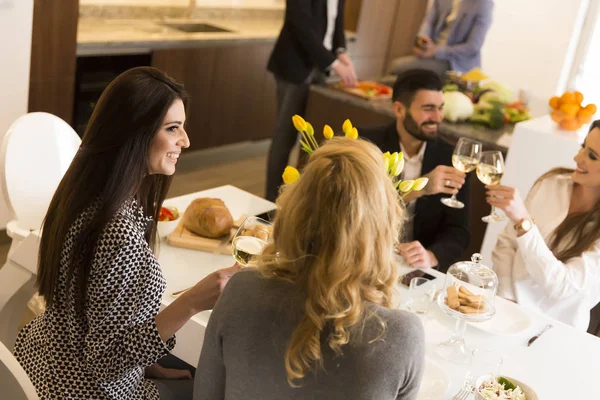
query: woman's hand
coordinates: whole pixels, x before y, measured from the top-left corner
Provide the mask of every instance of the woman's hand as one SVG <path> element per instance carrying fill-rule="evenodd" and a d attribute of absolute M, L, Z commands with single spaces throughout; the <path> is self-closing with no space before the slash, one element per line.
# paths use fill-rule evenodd
<path fill-rule="evenodd" d="M 526 218 L 531 218 L 518 191 L 514 188 L 508 186 L 498 185 L 486 185 L 486 201 L 491 205 L 501 209 L 515 224 L 520 222 Z"/>
<path fill-rule="evenodd" d="M 241 269 L 240 265 L 236 263 L 231 267 L 222 269 L 214 272 L 209 275 L 183 294 L 181 296 L 186 297 L 193 311 L 196 313 L 206 310 L 212 309 L 216 303 L 225 286 L 229 280 L 235 273 Z"/>
<path fill-rule="evenodd" d="M 145 368 L 145 378 L 156 379 L 184 380 L 192 379 L 191 371 L 187 370 L 183 370 L 168 368 L 163 367 L 157 363 L 152 365 Z"/>

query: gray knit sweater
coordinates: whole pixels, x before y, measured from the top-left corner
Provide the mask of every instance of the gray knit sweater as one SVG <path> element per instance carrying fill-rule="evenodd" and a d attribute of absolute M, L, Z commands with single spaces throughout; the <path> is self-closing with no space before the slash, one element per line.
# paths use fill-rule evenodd
<path fill-rule="evenodd" d="M 194 400 L 245 400 L 320 399 L 335 400 L 362 399 L 369 400 L 416 399 L 423 372 L 425 348 L 423 326 L 417 317 L 404 311 L 387 309 L 370 304 L 372 310 L 387 323 L 387 328 L 381 340 L 369 344 L 380 333 L 380 325 L 372 318 L 366 322 L 362 337 L 355 336 L 348 345 L 342 347 L 343 355 L 338 357 L 326 346 L 322 346 L 324 361 L 324 370 L 316 369 L 305 377 L 300 388 L 292 388 L 287 384 L 284 357 L 288 341 L 302 314 L 305 295 L 294 285 L 278 279 L 263 279 L 252 268 L 237 273 L 227 285 L 210 318 L 195 379 Z"/>

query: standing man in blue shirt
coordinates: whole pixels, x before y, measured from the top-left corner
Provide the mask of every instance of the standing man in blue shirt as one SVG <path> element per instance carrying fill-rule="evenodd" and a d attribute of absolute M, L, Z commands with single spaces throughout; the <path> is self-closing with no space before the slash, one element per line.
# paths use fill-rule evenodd
<path fill-rule="evenodd" d="M 282 183 L 282 174 L 288 162 L 289 155 L 297 140 L 298 134 L 291 121 L 292 116 L 296 114 L 304 116 L 310 84 L 322 81 L 326 72 L 332 72 L 339 76 L 347 86 L 355 86 L 357 79 L 353 64 L 346 51 L 346 42 L 344 30 L 344 0 L 286 0 L 284 24 L 269 60 L 268 70 L 275 75 L 277 90 L 277 112 L 276 131 L 268 154 L 266 199 L 274 202 L 277 197 L 279 187 Z"/>
<path fill-rule="evenodd" d="M 446 71 L 451 70 L 462 72 L 466 72 L 476 67 L 481 67 L 481 49 L 488 31 L 492 22 L 493 0 L 434 0 L 426 15 L 416 40 L 413 50 L 414 55 L 402 57 L 392 61 L 388 72 L 398 75 L 405 71 L 418 68 L 432 70 L 442 77 Z"/>

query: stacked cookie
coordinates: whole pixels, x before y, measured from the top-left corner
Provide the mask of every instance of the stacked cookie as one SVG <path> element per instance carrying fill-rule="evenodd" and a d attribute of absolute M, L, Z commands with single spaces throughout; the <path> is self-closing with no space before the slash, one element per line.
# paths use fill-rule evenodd
<path fill-rule="evenodd" d="M 457 287 L 455 286 L 449 286 L 447 289 L 447 297 L 445 300 L 446 305 L 451 308 L 464 314 L 477 314 L 485 312 L 487 310 L 485 297 L 482 295 L 475 295 L 464 286 Z"/>

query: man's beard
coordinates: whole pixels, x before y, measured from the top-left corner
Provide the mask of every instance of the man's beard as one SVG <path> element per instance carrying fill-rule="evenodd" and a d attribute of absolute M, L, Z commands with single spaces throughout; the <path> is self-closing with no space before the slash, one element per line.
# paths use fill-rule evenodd
<path fill-rule="evenodd" d="M 406 116 L 403 122 L 403 126 L 408 133 L 417 139 L 423 141 L 431 141 L 437 139 L 438 135 L 439 124 L 435 122 L 431 121 L 427 121 L 418 126 L 417 122 L 413 118 L 411 114 L 407 110 Z M 422 127 L 426 125 L 436 125 L 436 130 L 431 132 L 426 132 L 422 130 Z"/>

